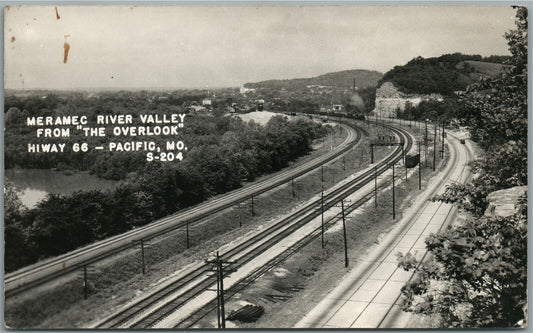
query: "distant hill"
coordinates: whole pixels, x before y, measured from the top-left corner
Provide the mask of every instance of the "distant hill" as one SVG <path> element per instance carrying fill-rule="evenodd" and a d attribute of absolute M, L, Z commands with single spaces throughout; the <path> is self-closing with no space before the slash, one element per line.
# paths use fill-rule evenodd
<path fill-rule="evenodd" d="M 362 70 L 345 70 L 326 74 L 311 78 L 303 78 L 279 80 L 270 80 L 253 83 L 246 83 L 244 86 L 248 88 L 293 89 L 301 89 L 311 85 L 322 86 L 329 86 L 339 88 L 346 88 L 348 89 L 353 87 L 353 81 L 355 78 L 355 84 L 358 88 L 375 87 L 380 79 L 384 76 L 382 73 L 376 71 Z"/>
<path fill-rule="evenodd" d="M 466 63 L 474 68 L 475 72 L 482 73 L 480 74 L 491 76 L 493 77 L 498 75 L 507 69 L 508 69 L 512 66 L 503 64 L 497 63 L 477 61 L 471 61 L 468 60 L 463 62 Z"/>
<path fill-rule="evenodd" d="M 402 92 L 406 93 L 425 94 L 438 93 L 444 95 L 451 95 L 456 91 L 463 90 L 469 85 L 478 81 L 482 76 L 496 76 L 511 66 L 501 64 L 509 58 L 505 56 L 494 56 L 483 58 L 478 55 L 464 55 L 460 53 L 455 53 L 432 58 L 416 57 L 403 66 L 396 66 L 384 75 L 378 85 L 388 81 L 394 83 Z M 502 63 L 494 63 L 488 61 L 498 61 Z"/>

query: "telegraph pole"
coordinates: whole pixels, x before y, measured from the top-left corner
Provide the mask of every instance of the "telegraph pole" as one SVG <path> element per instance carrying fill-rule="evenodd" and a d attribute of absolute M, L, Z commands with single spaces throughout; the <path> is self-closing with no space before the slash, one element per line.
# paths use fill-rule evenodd
<path fill-rule="evenodd" d="M 322 189 L 321 196 L 321 242 L 322 248 L 325 248 L 324 237 L 324 231 L 325 233 L 324 226 L 324 192 Z"/>
<path fill-rule="evenodd" d="M 95 269 L 93 265 L 83 265 L 82 267 L 81 265 L 82 270 L 77 272 L 78 276 L 78 278 L 82 280 L 83 285 L 83 289 L 84 299 L 88 299 L 89 287 L 88 282 L 89 274 L 94 275 L 95 271 Z"/>
<path fill-rule="evenodd" d="M 145 273 L 146 275 L 146 270 L 145 253 L 145 249 L 151 245 L 143 239 L 139 239 L 141 240 L 136 240 L 132 241 L 135 245 L 135 247 L 139 246 L 140 250 L 141 260 L 141 268 L 143 276 Z"/>
<path fill-rule="evenodd" d="M 189 226 L 189 222 L 190 221 L 186 220 L 186 248 L 189 249 L 190 245 Z"/>
<path fill-rule="evenodd" d="M 395 219 L 395 163 L 393 163 L 392 168 L 393 173 L 392 178 L 392 198 L 393 200 L 392 205 L 393 219 Z"/>
<path fill-rule="evenodd" d="M 426 119 L 425 124 L 425 139 L 426 143 L 428 139 L 428 132 L 427 125 L 428 119 Z"/>
<path fill-rule="evenodd" d="M 345 171 L 345 156 L 343 155 L 342 161 L 343 167 L 343 171 Z"/>
<path fill-rule="evenodd" d="M 421 144 L 419 140 L 418 145 L 418 149 L 419 161 L 418 166 L 419 164 L 418 170 L 419 186 L 419 190 L 421 190 Z"/>
<path fill-rule="evenodd" d="M 291 179 L 292 191 L 292 197 L 295 198 L 296 196 L 295 189 L 295 185 L 294 178 Z"/>
<path fill-rule="evenodd" d="M 225 312 L 224 293 L 223 278 L 224 278 L 222 262 L 221 260 L 218 260 L 218 251 L 217 254 L 217 259 L 218 263 L 217 264 L 219 279 L 219 285 L 220 293 L 219 291 L 220 299 L 220 316 L 222 324 L 221 328 L 225 328 Z"/>
<path fill-rule="evenodd" d="M 428 140 L 425 140 L 425 168 L 427 168 L 428 164 Z"/>
<path fill-rule="evenodd" d="M 88 297 L 88 291 L 87 270 L 87 266 L 85 265 L 83 266 L 83 270 L 84 288 L 84 298 L 87 299 Z"/>
<path fill-rule="evenodd" d="M 374 176 L 375 180 L 374 185 L 375 183 L 374 196 L 375 206 L 376 208 L 378 204 L 377 203 L 377 166 L 375 166 L 374 169 Z"/>
<path fill-rule="evenodd" d="M 251 213 L 252 217 L 255 216 L 254 205 L 254 197 L 255 196 L 251 195 Z"/>
<path fill-rule="evenodd" d="M 347 248 L 347 239 L 346 228 L 345 219 L 344 204 L 344 200 L 341 200 L 342 219 L 343 227 L 344 244 L 345 262 L 345 267 L 348 267 L 349 263 Z"/>
<path fill-rule="evenodd" d="M 228 268 L 228 265 L 235 263 L 220 258 L 218 250 L 215 259 L 211 260 L 206 260 L 205 263 L 212 265 L 211 272 L 212 270 L 215 274 L 217 282 L 217 314 L 218 328 L 225 328 L 225 306 L 224 287 L 223 280 L 225 276 L 229 273 L 237 271 L 233 268 Z"/>
<path fill-rule="evenodd" d="M 145 262 L 144 245 L 144 240 L 142 239 L 140 240 L 141 250 L 142 266 L 142 273 L 144 276 L 145 272 Z"/>
<path fill-rule="evenodd" d="M 445 132 L 445 125 L 443 121 L 442 126 L 442 143 L 441 158 L 444 159 L 444 152 L 445 148 L 444 148 Z"/>
<path fill-rule="evenodd" d="M 428 145 L 428 132 L 427 123 L 429 119 L 426 119 L 425 124 L 425 166 L 427 169 L 427 165 Z"/>
<path fill-rule="evenodd" d="M 407 171 L 406 156 L 405 150 L 403 144 L 402 145 L 402 150 L 403 160 L 405 171 L 405 180 L 407 183 Z"/>
<path fill-rule="evenodd" d="M 432 170 L 435 171 L 436 165 L 436 148 L 437 130 L 437 125 L 435 125 L 434 128 L 434 143 L 433 160 L 433 166 Z"/>
<path fill-rule="evenodd" d="M 217 295 L 217 317 L 218 327 L 219 329 L 222 328 L 221 317 L 221 312 L 220 293 L 220 278 L 219 273 L 218 266 L 216 266 L 216 273 L 217 291 L 216 289 Z M 219 254 L 217 250 L 217 259 L 218 261 Z"/>
<path fill-rule="evenodd" d="M 374 162 L 374 150 L 373 148 L 374 146 L 371 142 L 370 146 L 371 150 L 371 164 L 375 163 Z"/>

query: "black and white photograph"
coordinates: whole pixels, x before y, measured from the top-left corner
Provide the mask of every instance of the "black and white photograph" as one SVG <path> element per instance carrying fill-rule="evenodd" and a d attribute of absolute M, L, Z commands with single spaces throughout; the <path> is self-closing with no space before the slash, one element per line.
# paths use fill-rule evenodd
<path fill-rule="evenodd" d="M 237 2 L 225 4 L 207 3 L 120 4 L 56 2 L 4 5 L 3 219 L 4 327 L 8 329 L 169 329 L 190 330 L 221 329 L 503 329 L 528 327 L 528 98 L 528 2 L 470 3 L 443 2 L 433 3 L 253 3 Z"/>

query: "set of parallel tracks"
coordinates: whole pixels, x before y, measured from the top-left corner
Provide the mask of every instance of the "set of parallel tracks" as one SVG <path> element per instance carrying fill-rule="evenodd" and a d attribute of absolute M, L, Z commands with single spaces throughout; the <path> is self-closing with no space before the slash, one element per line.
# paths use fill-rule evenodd
<path fill-rule="evenodd" d="M 135 240 L 148 240 L 163 235 L 175 230 L 193 226 L 211 215 L 248 200 L 252 197 L 260 195 L 284 184 L 291 180 L 299 177 L 337 158 L 349 150 L 359 142 L 365 130 L 359 127 L 350 125 L 355 131 L 355 138 L 344 147 L 327 154 L 321 158 L 317 158 L 314 162 L 298 167 L 287 175 L 283 174 L 273 177 L 267 181 L 252 185 L 241 192 L 230 193 L 218 200 L 180 211 L 179 213 L 163 218 L 144 227 L 138 228 L 94 244 L 57 257 L 52 260 L 30 266 L 15 272 L 7 274 L 4 279 L 5 297 L 10 297 L 27 290 L 53 280 L 80 269 L 84 266 L 91 265 L 112 256 L 136 246 Z"/>
<path fill-rule="evenodd" d="M 147 328 L 152 327 L 168 316 L 176 311 L 192 299 L 212 287 L 215 278 L 207 276 L 211 269 L 210 264 L 200 264 L 195 269 L 172 282 L 167 286 L 137 301 L 130 306 L 114 314 L 98 324 L 97 328 L 117 328 L 126 326 L 130 328 Z M 302 208 L 229 250 L 219 255 L 221 259 L 234 261 L 231 268 L 238 269 L 258 256 L 321 214 L 321 198 L 307 204 Z M 413 143 L 411 136 L 405 130 L 392 126 L 384 125 L 398 136 L 402 145 L 397 147 L 391 154 L 372 168 L 346 183 L 324 194 L 323 201 L 324 211 L 329 209 L 365 185 L 374 180 L 375 174 L 381 175 L 393 164 L 402 159 L 402 151 L 409 151 Z M 321 233 L 320 228 L 303 238 L 295 244 L 233 285 L 228 291 L 227 298 L 231 296 L 248 285 L 271 268 L 280 263 L 306 245 Z M 182 320 L 176 327 L 189 327 L 193 325 L 210 312 L 215 305 L 211 302 Z M 146 314 L 148 309 L 182 289 L 184 289 L 170 301 Z M 368 195 L 349 206 L 347 212 L 352 211 L 370 199 L 372 195 Z"/>

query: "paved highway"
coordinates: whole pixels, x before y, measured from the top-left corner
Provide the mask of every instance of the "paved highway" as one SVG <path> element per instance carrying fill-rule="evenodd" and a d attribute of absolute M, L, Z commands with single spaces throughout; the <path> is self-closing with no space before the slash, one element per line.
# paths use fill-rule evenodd
<path fill-rule="evenodd" d="M 400 299 L 402 286 L 414 276 L 415 272 L 407 271 L 397 267 L 397 253 L 411 253 L 419 259 L 428 257 L 424 239 L 431 233 L 437 233 L 453 222 L 457 210 L 455 206 L 440 202 L 429 202 L 429 198 L 444 191 L 446 186 L 454 182 L 465 183 L 471 175 L 468 164 L 473 158 L 473 153 L 469 144 L 460 144 L 458 135 L 448 131 L 448 144 L 451 154 L 448 164 L 437 180 L 430 185 L 407 212 L 405 216 L 394 229 L 389 232 L 386 237 L 366 253 L 358 263 L 337 286 L 324 297 L 295 327 L 300 328 L 315 328 L 319 329 L 332 328 L 340 329 L 355 328 L 406 328 L 412 315 L 401 310 Z"/>

